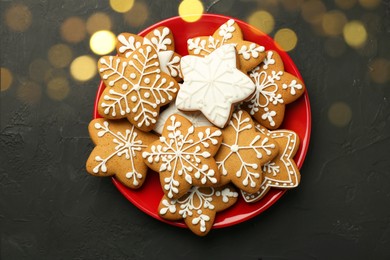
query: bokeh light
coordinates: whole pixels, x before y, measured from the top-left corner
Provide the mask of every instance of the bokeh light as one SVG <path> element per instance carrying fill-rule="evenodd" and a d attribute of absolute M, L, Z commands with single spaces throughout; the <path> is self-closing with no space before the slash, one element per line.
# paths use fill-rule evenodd
<path fill-rule="evenodd" d="M 369 65 L 369 74 L 372 81 L 376 83 L 382 84 L 388 82 L 390 79 L 390 61 L 386 59 L 382 58 L 377 58 L 373 60 L 372 60 Z"/>
<path fill-rule="evenodd" d="M 45 75 L 47 72 L 47 71 L 51 69 L 51 65 L 50 64 L 47 60 L 41 59 L 36 59 L 31 62 L 29 66 L 29 74 L 30 78 L 36 82 L 40 82 L 44 81 Z"/>
<path fill-rule="evenodd" d="M 60 31 L 61 33 L 62 38 L 66 41 L 72 43 L 76 43 L 80 42 L 85 39 L 86 35 L 86 27 L 85 23 L 81 18 L 77 17 L 70 17 L 65 20 L 61 25 Z"/>
<path fill-rule="evenodd" d="M 324 15 L 326 11 L 326 7 L 325 6 L 321 1 L 317 0 L 311 0 L 304 2 L 301 8 L 301 11 L 303 19 L 309 23 L 314 24 L 316 24 L 321 23 L 323 15 Z"/>
<path fill-rule="evenodd" d="M 349 105 L 344 102 L 334 102 L 330 107 L 328 111 L 328 118 L 331 124 L 338 127 L 344 127 L 350 123 L 352 116 L 352 111 Z"/>
<path fill-rule="evenodd" d="M 378 7 L 381 3 L 381 0 L 359 0 L 360 5 L 365 8 L 368 9 L 374 9 Z"/>
<path fill-rule="evenodd" d="M 248 18 L 248 23 L 259 29 L 263 32 L 267 34 L 271 33 L 273 31 L 275 23 L 274 18 L 269 12 L 261 10 L 262 11 L 257 11 L 251 14 Z"/>
<path fill-rule="evenodd" d="M 72 49 L 67 45 L 63 44 L 57 44 L 50 47 L 50 48 L 48 52 L 48 59 L 51 65 L 56 68 L 63 68 L 69 65 L 72 59 L 73 55 Z"/>
<path fill-rule="evenodd" d="M 63 77 L 59 77 L 53 79 L 48 82 L 46 92 L 49 97 L 54 100 L 62 100 L 66 98 L 70 92 L 69 83 L 67 79 Z"/>
<path fill-rule="evenodd" d="M 367 39 L 367 34 L 366 30 L 364 26 L 360 21 L 354 20 L 352 21 L 351 21 L 346 24 L 345 25 L 343 29 L 343 35 L 346 42 L 349 46 L 356 48 L 362 47 L 365 43 Z"/>
<path fill-rule="evenodd" d="M 340 8 L 343 9 L 350 9 L 356 5 L 357 1 L 358 0 L 335 0 L 336 5 Z"/>
<path fill-rule="evenodd" d="M 29 105 L 33 105 L 38 103 L 40 101 L 42 93 L 41 86 L 34 82 L 30 81 L 22 83 L 17 89 L 17 91 L 16 95 L 18 99 L 19 100 L 24 103 Z"/>
<path fill-rule="evenodd" d="M 113 10 L 120 13 L 124 13 L 128 11 L 132 8 L 134 4 L 134 0 L 110 0 L 110 5 Z"/>
<path fill-rule="evenodd" d="M 79 81 L 87 81 L 93 78 L 97 72 L 97 69 L 96 60 L 90 56 L 86 55 L 77 58 L 71 63 L 70 68 L 70 72 L 73 78 Z"/>
<path fill-rule="evenodd" d="M 52 79 L 61 77 L 66 78 L 68 77 L 68 73 L 63 69 L 57 68 L 49 68 L 51 69 L 47 70 L 44 76 L 44 80 L 46 83 L 52 80 Z"/>
<path fill-rule="evenodd" d="M 1 91 L 5 91 L 11 87 L 13 80 L 13 76 L 11 72 L 8 68 L 2 67 L 0 67 L 0 89 Z"/>
<path fill-rule="evenodd" d="M 103 55 L 107 54 L 111 52 L 115 49 L 116 41 L 116 37 L 111 31 L 107 31 L 103 30 L 104 31 L 98 31 L 93 34 L 90 39 L 90 47 L 93 52 L 99 55 Z"/>
<path fill-rule="evenodd" d="M 329 56 L 334 58 L 339 57 L 344 53 L 346 49 L 346 45 L 344 40 L 340 37 L 331 37 L 327 39 L 326 40 L 324 45 L 325 51 Z"/>
<path fill-rule="evenodd" d="M 88 19 L 86 23 L 86 29 L 89 34 L 92 34 L 96 32 L 96 31 L 105 30 L 111 30 L 112 24 L 111 18 L 106 14 L 101 12 L 97 12 L 97 13 L 92 14 Z"/>
<path fill-rule="evenodd" d="M 322 27 L 325 34 L 331 36 L 337 36 L 341 34 L 342 34 L 343 30 L 344 27 L 347 22 L 347 19 L 343 12 L 337 10 L 333 10 L 328 12 L 324 14 L 322 21 Z"/>
<path fill-rule="evenodd" d="M 203 13 L 204 9 L 202 2 L 198 0 L 183 0 L 180 4 L 178 10 L 179 15 L 184 21 L 189 22 L 194 22 L 200 19 Z"/>
<path fill-rule="evenodd" d="M 5 22 L 9 29 L 13 31 L 19 32 L 23 32 L 27 30 L 31 25 L 32 21 L 32 16 L 31 12 L 27 6 L 23 4 L 17 3 L 19 4 L 14 4 L 9 6 L 9 7 L 5 12 Z"/>
<path fill-rule="evenodd" d="M 275 42 L 277 43 L 278 47 L 287 52 L 293 50 L 296 46 L 298 39 L 296 33 L 292 30 L 288 28 L 283 28 L 279 30 L 278 30 L 275 35 L 274 38 Z"/>
<path fill-rule="evenodd" d="M 146 4 L 142 2 L 136 2 L 133 7 L 129 12 L 124 13 L 124 19 L 126 23 L 134 27 L 138 27 L 144 24 L 147 19 L 149 15 L 149 13 L 148 8 Z"/>

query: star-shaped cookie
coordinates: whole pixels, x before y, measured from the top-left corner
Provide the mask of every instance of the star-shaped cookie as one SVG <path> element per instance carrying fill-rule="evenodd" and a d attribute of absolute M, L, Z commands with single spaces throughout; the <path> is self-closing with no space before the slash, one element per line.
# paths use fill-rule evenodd
<path fill-rule="evenodd" d="M 91 153 L 86 164 L 87 171 L 94 176 L 114 176 L 123 184 L 130 188 L 137 189 L 144 183 L 147 172 L 147 167 L 144 162 L 142 156 L 142 152 L 146 149 L 148 145 L 159 138 L 151 133 L 146 133 L 139 130 L 132 125 L 126 120 L 116 120 L 112 121 L 104 119 L 93 119 L 89 125 L 89 132 L 92 140 L 96 146 Z"/>
<path fill-rule="evenodd" d="M 246 202 L 255 202 L 260 200 L 272 187 L 280 189 L 290 189 L 298 186 L 300 179 L 300 172 L 293 158 L 298 150 L 300 141 L 298 135 L 293 131 L 281 129 L 270 131 L 258 124 L 257 123 L 256 129 L 274 140 L 278 143 L 280 151 L 277 157 L 263 165 L 263 170 L 264 178 L 259 191 L 255 193 L 249 193 L 241 191 L 243 197 Z"/>
<path fill-rule="evenodd" d="M 246 72 L 252 69 L 260 63 L 264 59 L 265 55 L 265 48 L 255 43 L 243 40 L 242 32 L 235 20 L 231 19 L 222 25 L 216 30 L 212 36 L 204 36 L 193 38 L 188 40 L 188 50 L 190 55 L 206 56 L 220 47 L 226 44 L 233 44 L 236 48 L 238 56 L 240 68 L 242 71 Z"/>
<path fill-rule="evenodd" d="M 271 138 L 256 130 L 255 125 L 249 114 L 242 109 L 233 113 L 232 118 L 228 126 L 222 130 L 223 141 L 219 150 L 215 157 L 219 169 L 221 173 L 221 184 L 225 184 L 231 182 L 240 189 L 249 193 L 253 193 L 259 190 L 263 180 L 262 167 L 265 163 L 273 159 L 278 154 L 279 150 L 277 143 Z"/>
<path fill-rule="evenodd" d="M 215 188 L 209 187 L 198 188 L 200 187 L 192 187 L 187 194 L 180 198 L 175 200 L 170 199 L 165 195 L 161 200 L 158 211 L 160 216 L 165 219 L 172 220 L 180 220 L 182 218 L 191 231 L 200 236 L 205 236 L 210 231 L 215 219 L 216 213 L 226 209 L 233 205 L 237 200 L 238 194 L 233 187 L 229 186 Z"/>
<path fill-rule="evenodd" d="M 149 131 L 153 129 L 159 114 L 160 107 L 170 102 L 176 97 L 179 87 L 178 83 L 169 75 L 161 71 L 158 56 L 153 47 L 147 45 L 138 47 L 128 58 L 123 57 L 107 56 L 102 57 L 98 63 L 99 72 L 106 86 L 99 100 L 98 107 L 99 114 L 104 118 L 113 119 L 127 118 L 134 126 L 144 131 Z"/>
<path fill-rule="evenodd" d="M 222 138 L 222 133 L 218 128 L 210 126 L 200 127 L 194 127 L 190 121 L 184 117 L 174 113 L 166 122 L 161 137 L 147 148 L 142 155 L 146 164 L 152 169 L 160 174 L 160 182 L 163 190 L 169 199 L 176 199 L 182 196 L 193 186 L 217 186 L 220 179 L 220 175 L 215 161 L 214 156 L 220 146 Z"/>
<path fill-rule="evenodd" d="M 247 111 L 262 125 L 269 129 L 277 129 L 283 122 L 285 110 L 285 106 L 299 98 L 305 92 L 305 86 L 301 80 L 291 74 L 284 71 L 284 65 L 282 60 L 278 53 L 274 51 L 267 51 L 265 60 L 249 74 L 256 86 L 256 91 L 252 98 L 241 106 Z"/>
<path fill-rule="evenodd" d="M 181 85 L 176 101 L 177 108 L 184 111 L 201 111 L 210 122 L 219 127 L 224 128 L 228 123 L 233 109 L 233 105 L 246 99 L 254 93 L 255 89 L 255 85 L 246 74 L 237 69 L 236 64 L 236 52 L 233 45 L 224 45 L 205 57 L 199 57 L 191 55 L 185 56 L 181 59 L 181 65 L 184 81 Z"/>
<path fill-rule="evenodd" d="M 144 37 L 137 35 L 129 33 L 122 33 L 118 35 L 116 48 L 118 55 L 124 57 L 129 58 L 133 51 L 139 47 L 143 45 L 149 45 L 154 47 L 157 53 L 159 60 L 161 70 L 166 73 L 172 76 L 176 81 L 180 82 L 182 79 L 180 68 L 180 62 L 181 56 L 175 52 L 174 38 L 171 30 L 167 27 L 158 27 L 150 32 Z"/>

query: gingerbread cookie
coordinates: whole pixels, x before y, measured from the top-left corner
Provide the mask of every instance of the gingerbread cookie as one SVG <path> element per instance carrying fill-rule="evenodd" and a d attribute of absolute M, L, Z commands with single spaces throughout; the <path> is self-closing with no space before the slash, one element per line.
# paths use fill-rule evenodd
<path fill-rule="evenodd" d="M 236 22 L 232 19 L 230 19 L 216 30 L 212 36 L 204 36 L 193 38 L 188 40 L 188 48 L 189 54 L 193 55 L 202 56 L 206 56 L 225 44 L 233 44 L 236 48 L 239 60 L 240 67 L 242 71 L 246 72 L 252 69 L 257 65 L 264 59 L 265 55 L 265 48 L 255 43 L 243 40 L 242 32 L 240 28 Z"/>
<path fill-rule="evenodd" d="M 160 174 L 160 180 L 162 188 L 167 197 L 171 199 L 176 199 L 182 196 L 193 186 L 214 186 L 218 185 L 220 178 L 219 170 L 213 157 L 220 146 L 222 139 L 222 134 L 220 130 L 215 127 L 194 127 L 190 121 L 184 117 L 174 113 L 166 122 L 161 137 L 147 148 L 142 155 L 146 164 L 152 169 Z"/>
<path fill-rule="evenodd" d="M 242 191 L 243 198 L 247 202 L 255 202 L 261 199 L 269 191 L 271 187 L 282 189 L 288 189 L 297 187 L 300 181 L 300 172 L 293 158 L 298 150 L 300 141 L 298 136 L 295 132 L 288 130 L 281 130 L 270 131 L 258 124 L 257 123 L 256 129 L 274 140 L 278 143 L 280 151 L 277 157 L 263 165 L 263 169 L 264 179 L 258 192 L 252 194 Z"/>
<path fill-rule="evenodd" d="M 249 193 L 253 193 L 259 190 L 263 180 L 262 169 L 262 165 L 271 160 L 277 155 L 279 151 L 277 143 L 272 139 L 256 130 L 255 125 L 249 114 L 242 110 L 233 113 L 232 118 L 228 126 L 222 130 L 223 141 L 219 150 L 215 157 L 219 169 L 221 173 L 221 184 L 225 184 L 231 181 L 238 188 Z"/>
<path fill-rule="evenodd" d="M 184 221 L 191 231 L 200 236 L 205 236 L 210 230 L 215 220 L 216 213 L 228 208 L 234 204 L 237 201 L 238 193 L 230 186 L 229 186 L 215 188 L 209 187 L 198 188 L 200 187 L 192 187 L 189 192 L 179 199 L 173 200 L 169 198 L 165 195 L 161 200 L 158 211 L 160 216 L 165 219 L 172 220 L 179 220 L 183 219 Z"/>
<path fill-rule="evenodd" d="M 89 127 L 89 132 L 93 141 L 96 146 L 91 153 L 86 164 L 87 171 L 94 176 L 114 176 L 123 184 L 130 188 L 137 189 L 144 183 L 147 172 L 147 167 L 144 162 L 142 156 L 142 152 L 146 149 L 148 145 L 159 138 L 151 133 L 146 133 L 139 130 L 132 125 L 126 120 L 118 120 L 112 121 L 104 119 L 95 119 L 90 122 Z"/>
<path fill-rule="evenodd" d="M 118 55 L 124 57 L 129 58 L 133 51 L 143 45 L 149 45 L 154 47 L 157 53 L 159 60 L 161 72 L 162 71 L 166 73 L 173 77 L 177 81 L 181 81 L 182 79 L 180 68 L 180 62 L 181 56 L 175 52 L 174 38 L 171 30 L 167 27 L 158 27 L 147 34 L 144 38 L 138 35 L 133 34 L 129 33 L 122 33 L 118 35 L 116 48 Z"/>
<path fill-rule="evenodd" d="M 202 126 L 212 126 L 212 123 L 211 123 L 206 119 L 202 113 L 198 111 L 196 112 L 185 112 L 178 110 L 175 104 L 175 102 L 171 102 L 167 108 L 161 113 L 153 130 L 157 133 L 161 135 L 164 127 L 165 122 L 167 121 L 172 114 L 178 114 L 183 116 L 187 118 L 195 127 Z"/>
<path fill-rule="evenodd" d="M 256 91 L 251 100 L 244 102 L 243 108 L 247 111 L 262 125 L 269 129 L 277 129 L 282 124 L 285 111 L 285 106 L 299 98 L 305 92 L 305 86 L 301 80 L 291 74 L 284 71 L 284 65 L 278 53 L 274 51 L 267 51 L 265 60 L 249 74 L 256 86 Z"/>
<path fill-rule="evenodd" d="M 255 86 L 248 76 L 236 68 L 236 54 L 234 46 L 230 45 L 224 45 L 205 57 L 199 57 L 190 55 L 184 56 L 181 60 L 181 65 L 184 81 L 180 88 L 176 101 L 177 108 L 184 111 L 201 111 L 210 122 L 219 127 L 224 128 L 228 123 L 233 109 L 233 105 L 246 99 L 252 95 L 255 90 Z"/>
<path fill-rule="evenodd" d="M 106 86 L 99 100 L 98 107 L 98 111 L 101 116 L 110 119 L 118 119 L 126 117 L 134 126 L 144 131 L 149 131 L 153 129 L 159 114 L 160 107 L 170 102 L 176 97 L 179 87 L 178 83 L 169 75 L 161 71 L 157 54 L 153 47 L 146 45 L 135 49 L 128 58 L 111 56 L 106 56 L 100 59 L 98 63 L 99 72 Z"/>

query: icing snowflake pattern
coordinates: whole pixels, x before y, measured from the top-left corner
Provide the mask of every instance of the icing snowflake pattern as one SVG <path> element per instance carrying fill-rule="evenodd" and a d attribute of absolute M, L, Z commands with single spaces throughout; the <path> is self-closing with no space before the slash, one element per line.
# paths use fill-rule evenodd
<path fill-rule="evenodd" d="M 127 117 L 132 124 L 139 128 L 146 128 L 146 130 L 151 130 L 157 121 L 159 107 L 170 102 L 175 98 L 178 88 L 178 84 L 168 75 L 161 73 L 157 59 L 157 54 L 151 46 L 141 47 L 132 53 L 131 59 L 109 56 L 104 57 L 99 60 L 99 71 L 107 86 L 99 101 L 99 111 L 101 115 L 116 119 L 119 118 Z"/>
<path fill-rule="evenodd" d="M 211 166 L 215 165 L 216 170 L 217 170 L 213 156 L 219 147 L 222 134 L 220 130 L 214 127 L 209 127 L 195 128 L 186 118 L 176 114 L 171 116 L 165 125 L 163 133 L 158 142 L 152 144 L 142 155 L 145 160 L 152 169 L 159 172 L 162 188 L 169 198 L 177 198 L 184 194 L 189 190 L 192 185 L 202 186 L 211 185 L 216 185 L 219 180 L 219 175 Z M 181 122 L 188 122 L 191 126 L 186 129 Z"/>
<path fill-rule="evenodd" d="M 160 216 L 165 218 L 184 219 L 187 224 L 192 231 L 201 235 L 205 235 L 210 229 L 213 223 L 217 211 L 220 211 L 232 205 L 237 200 L 238 194 L 232 187 L 215 188 L 209 187 L 202 188 L 196 187 L 192 187 L 187 194 L 180 198 L 175 200 L 172 200 L 166 197 L 161 200 L 159 211 Z"/>
<path fill-rule="evenodd" d="M 233 104 L 240 102 L 250 96 L 255 90 L 255 86 L 248 76 L 236 68 L 236 56 L 234 47 L 231 45 L 224 45 L 206 57 L 200 57 L 189 55 L 182 58 L 181 64 L 184 80 L 179 91 L 176 101 L 177 108 L 184 111 L 201 111 L 210 122 L 219 127 L 224 127 L 228 122 L 230 117 Z"/>
<path fill-rule="evenodd" d="M 234 113 L 228 127 L 222 130 L 224 138 L 219 151 L 216 156 L 217 165 L 222 175 L 222 182 L 231 181 L 242 190 L 250 192 L 257 191 L 260 187 L 263 178 L 262 173 L 261 166 L 276 156 L 278 151 L 276 143 L 271 139 L 263 134 L 255 130 L 254 124 L 247 112 L 240 110 Z"/>

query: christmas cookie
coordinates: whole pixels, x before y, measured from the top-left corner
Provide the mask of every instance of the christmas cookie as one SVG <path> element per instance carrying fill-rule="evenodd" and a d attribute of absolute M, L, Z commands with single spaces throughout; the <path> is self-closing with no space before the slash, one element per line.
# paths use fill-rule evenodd
<path fill-rule="evenodd" d="M 150 145 L 142 154 L 145 162 L 152 170 L 159 172 L 161 185 L 164 192 L 169 199 L 176 199 L 182 196 L 193 186 L 215 186 L 219 184 L 220 176 L 216 163 L 213 157 L 220 146 L 222 139 L 222 134 L 220 130 L 215 127 L 194 127 L 190 121 L 184 117 L 174 113 L 166 122 L 161 137 Z"/>
<path fill-rule="evenodd" d="M 219 169 L 221 173 L 221 184 L 225 184 L 231 181 L 235 186 L 244 191 L 251 193 L 258 191 L 263 181 L 262 166 L 267 162 L 273 159 L 279 152 L 277 143 L 268 136 L 256 130 L 255 125 L 249 114 L 244 111 L 240 110 L 233 113 L 232 118 L 228 126 L 222 130 L 223 141 L 219 150 L 215 158 Z"/>
<path fill-rule="evenodd" d="M 256 86 L 256 91 L 252 98 L 248 101 L 244 102 L 243 108 L 247 111 L 262 125 L 269 129 L 278 129 L 283 120 L 285 111 L 285 106 L 299 98 L 305 92 L 305 87 L 302 81 L 298 78 L 284 71 L 284 65 L 278 53 L 274 51 L 267 51 L 265 60 L 260 65 L 250 72 L 250 76 Z"/>
<path fill-rule="evenodd" d="M 161 113 L 153 130 L 157 133 L 161 135 L 164 127 L 165 122 L 167 121 L 172 114 L 178 114 L 183 116 L 187 118 L 195 127 L 202 126 L 212 126 L 212 123 L 211 123 L 206 119 L 202 113 L 198 111 L 194 112 L 185 112 L 178 110 L 175 104 L 175 102 L 171 102 L 167 108 Z"/>
<path fill-rule="evenodd" d="M 90 137 L 96 146 L 91 153 L 86 164 L 86 168 L 89 173 L 95 176 L 114 176 L 122 183 L 128 187 L 135 189 L 141 187 L 145 179 L 147 172 L 147 167 L 144 162 L 142 156 L 142 152 L 146 149 L 148 145 L 159 138 L 151 133 L 146 133 L 139 130 L 132 125 L 126 120 L 118 120 L 112 121 L 104 119 L 95 119 L 90 122 L 89 127 Z"/>
<path fill-rule="evenodd" d="M 228 208 L 234 204 L 237 201 L 238 193 L 230 186 L 216 188 L 208 187 L 198 188 L 200 187 L 192 187 L 189 192 L 179 199 L 173 200 L 169 198 L 165 195 L 161 201 L 158 210 L 160 216 L 165 219 L 170 220 L 180 220 L 182 218 L 191 231 L 200 236 L 205 236 L 210 230 L 215 220 L 216 213 Z"/>
<path fill-rule="evenodd" d="M 174 78 L 178 81 L 181 81 L 180 60 L 181 56 L 175 52 L 174 38 L 171 30 L 167 27 L 158 27 L 147 34 L 144 38 L 140 36 L 134 34 L 128 33 L 122 33 L 118 35 L 116 48 L 118 55 L 124 57 L 129 58 L 133 51 L 143 45 L 149 45 L 154 47 L 157 53 L 159 59 L 160 67 L 161 71 L 165 72 Z"/>
<path fill-rule="evenodd" d="M 176 103 L 177 108 L 184 111 L 201 111 L 210 122 L 219 127 L 224 128 L 228 123 L 233 109 L 233 105 L 246 99 L 254 93 L 255 89 L 255 85 L 246 74 L 237 69 L 236 64 L 236 52 L 234 46 L 230 45 L 224 45 L 205 57 L 199 57 L 191 55 L 185 56 L 181 59 L 181 65 L 184 81 L 177 96 Z"/>
<path fill-rule="evenodd" d="M 288 130 L 280 130 L 270 131 L 260 125 L 256 125 L 256 128 L 264 134 L 276 141 L 278 144 L 280 151 L 277 157 L 263 165 L 263 169 L 264 179 L 258 192 L 250 194 L 243 191 L 242 192 L 243 197 L 246 202 L 255 202 L 261 199 L 269 191 L 271 187 L 282 189 L 289 189 L 298 186 L 300 179 L 299 169 L 293 159 L 299 147 L 299 137 L 295 132 Z"/>
<path fill-rule="evenodd" d="M 200 56 L 206 56 L 225 44 L 233 44 L 237 51 L 240 67 L 242 71 L 246 72 L 252 69 L 260 63 L 264 59 L 265 55 L 265 48 L 255 43 L 243 40 L 242 32 L 240 28 L 236 22 L 232 18 L 222 25 L 216 30 L 212 36 L 204 36 L 193 38 L 188 40 L 188 48 L 189 54 Z"/>
<path fill-rule="evenodd" d="M 169 75 L 161 71 L 158 56 L 154 48 L 148 45 L 142 46 L 133 51 L 128 58 L 123 57 L 107 56 L 100 59 L 98 63 L 99 72 L 106 86 L 99 100 L 98 107 L 99 114 L 104 118 L 113 119 L 127 118 L 134 126 L 144 131 L 149 131 L 153 129 L 158 117 L 161 106 L 170 102 L 176 97 L 179 87 L 177 82 Z"/>

